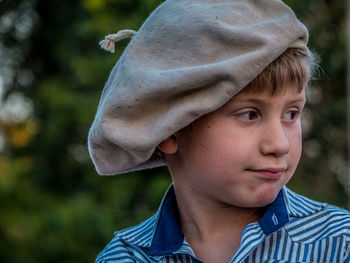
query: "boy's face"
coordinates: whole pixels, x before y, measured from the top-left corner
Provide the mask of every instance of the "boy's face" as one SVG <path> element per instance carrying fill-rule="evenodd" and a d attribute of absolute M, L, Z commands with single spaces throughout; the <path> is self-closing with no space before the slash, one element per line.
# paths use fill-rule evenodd
<path fill-rule="evenodd" d="M 273 96 L 267 91 L 259 94 L 239 93 L 223 106 L 217 110 L 200 118 L 192 123 L 191 130 L 184 129 L 175 134 L 178 149 L 176 153 L 181 164 L 177 174 L 173 179 L 175 186 L 184 187 L 202 201 L 218 203 L 240 207 L 261 207 L 267 205 L 273 201 L 281 189 L 291 178 L 296 168 L 301 155 L 302 143 L 302 137 L 300 115 L 305 103 L 305 91 L 297 93 L 297 88 L 290 84 L 284 93 Z"/>

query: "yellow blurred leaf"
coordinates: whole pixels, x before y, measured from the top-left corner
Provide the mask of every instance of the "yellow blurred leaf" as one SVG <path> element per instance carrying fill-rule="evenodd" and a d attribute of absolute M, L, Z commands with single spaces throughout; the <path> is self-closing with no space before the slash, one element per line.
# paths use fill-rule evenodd
<path fill-rule="evenodd" d="M 92 11 L 94 11 L 104 9 L 105 5 L 106 5 L 106 1 L 100 0 L 84 0 L 83 3 L 84 7 L 89 10 Z"/>
<path fill-rule="evenodd" d="M 37 131 L 38 127 L 37 123 L 34 119 L 30 119 L 23 123 L 7 123 L 5 128 L 6 134 L 6 138 L 11 145 L 15 147 L 23 147 L 27 145 L 33 137 Z"/>

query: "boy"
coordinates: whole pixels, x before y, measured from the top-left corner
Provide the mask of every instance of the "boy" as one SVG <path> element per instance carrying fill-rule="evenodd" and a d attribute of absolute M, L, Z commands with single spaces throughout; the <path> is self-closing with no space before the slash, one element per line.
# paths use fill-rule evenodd
<path fill-rule="evenodd" d="M 99 174 L 113 174 L 154 167 L 167 163 L 173 182 L 155 215 L 137 226 L 117 232 L 115 237 L 99 255 L 95 262 L 333 262 L 350 262 L 350 213 L 339 208 L 307 199 L 287 189 L 285 185 L 293 175 L 301 155 L 301 132 L 300 115 L 305 103 L 305 89 L 313 67 L 312 56 L 306 45 L 308 36 L 307 30 L 284 3 L 278 0 L 205 1 L 185 0 L 168 0 L 159 6 L 145 22 L 138 32 L 124 31 L 107 37 L 101 44 L 106 50 L 113 50 L 115 41 L 127 36 L 133 36 L 131 41 L 111 73 L 104 89 L 95 119 L 89 134 L 89 151 Z"/>

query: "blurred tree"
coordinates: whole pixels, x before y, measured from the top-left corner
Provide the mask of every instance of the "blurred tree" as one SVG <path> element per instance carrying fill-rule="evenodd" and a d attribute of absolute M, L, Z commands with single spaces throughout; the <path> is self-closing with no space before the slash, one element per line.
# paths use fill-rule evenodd
<path fill-rule="evenodd" d="M 306 1 L 286 1 L 295 9 L 297 14 L 310 30 L 310 47 L 320 58 L 320 67 L 317 80 L 313 81 L 312 85 L 309 90 L 309 103 L 304 115 L 304 153 L 298 170 L 289 186 L 301 193 L 312 198 L 349 208 L 350 184 L 350 175 L 348 149 L 349 145 L 347 126 L 347 108 L 346 71 L 347 67 L 346 48 L 346 1 L 329 1 L 310 0 Z"/>
<path fill-rule="evenodd" d="M 105 35 L 127 28 L 137 30 L 147 16 L 162 1 L 158 0 L 83 0 L 79 1 L 57 0 L 1 0 L 0 5 L 0 206 L 0 257 L 4 262 L 80 262 L 92 261 L 98 252 L 113 237 L 113 231 L 139 222 L 154 213 L 166 188 L 170 182 L 166 169 L 162 168 L 115 177 L 98 177 L 89 158 L 86 145 L 87 132 L 94 116 L 101 91 L 111 69 L 128 42 L 124 40 L 118 43 L 116 53 L 112 55 L 99 49 L 97 44 Z M 349 184 L 347 156 L 346 107 L 345 2 L 316 0 L 298 1 L 287 1 L 310 30 L 310 47 L 320 55 L 322 72 L 309 91 L 310 97 L 304 120 L 305 138 L 305 153 L 297 173 L 291 182 L 290 187 L 310 197 L 342 206 L 347 206 Z"/>

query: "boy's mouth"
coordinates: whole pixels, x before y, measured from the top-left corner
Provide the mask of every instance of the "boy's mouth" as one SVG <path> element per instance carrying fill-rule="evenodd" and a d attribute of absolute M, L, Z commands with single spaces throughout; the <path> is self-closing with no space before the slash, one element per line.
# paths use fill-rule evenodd
<path fill-rule="evenodd" d="M 270 168 L 248 169 L 248 171 L 249 171 L 259 175 L 261 177 L 267 179 L 280 179 L 287 169 L 286 168 L 268 167 Z"/>

